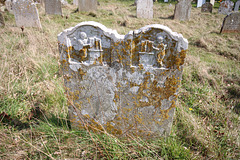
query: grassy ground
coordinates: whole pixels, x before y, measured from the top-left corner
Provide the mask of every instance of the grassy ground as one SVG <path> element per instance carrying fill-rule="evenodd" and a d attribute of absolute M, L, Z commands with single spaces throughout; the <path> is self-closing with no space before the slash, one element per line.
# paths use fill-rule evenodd
<path fill-rule="evenodd" d="M 215 7 L 212 13 L 201 13 L 200 8 L 192 8 L 191 20 L 184 22 L 175 21 L 170 18 L 174 11 L 174 5 L 169 7 L 169 3 L 154 3 L 154 19 L 136 19 L 136 7 L 131 5 L 134 0 L 100 0 L 98 11 L 89 13 L 73 13 L 78 8 L 71 5 L 63 8 L 63 16 L 45 15 L 43 8 L 39 7 L 40 17 L 43 29 L 25 28 L 23 32 L 15 25 L 14 16 L 5 11 L 4 15 L 6 23 L 5 28 L 0 28 L 0 129 L 0 159 L 111 159 L 240 159 L 240 142 L 239 138 L 240 126 L 240 38 L 240 34 L 219 34 L 224 15 L 218 15 Z M 100 22 L 109 28 L 116 29 L 120 34 L 125 34 L 129 31 L 154 23 L 166 25 L 174 31 L 180 33 L 189 40 L 189 48 L 184 69 L 183 78 L 171 135 L 169 137 L 150 140 L 143 140 L 137 137 L 118 138 L 108 134 L 99 134 L 86 131 L 71 130 L 68 122 L 66 100 L 63 88 L 63 81 L 59 67 L 59 54 L 57 46 L 57 36 L 60 32 L 81 22 L 90 20 Z"/>

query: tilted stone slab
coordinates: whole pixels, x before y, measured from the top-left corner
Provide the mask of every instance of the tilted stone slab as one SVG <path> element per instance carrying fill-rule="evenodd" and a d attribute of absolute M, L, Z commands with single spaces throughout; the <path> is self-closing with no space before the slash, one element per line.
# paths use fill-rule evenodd
<path fill-rule="evenodd" d="M 97 10 L 97 0 L 78 0 L 78 7 L 79 11 L 92 11 Z"/>
<path fill-rule="evenodd" d="M 180 0 L 175 6 L 174 15 L 174 19 L 181 20 L 183 21 L 188 20 L 190 19 L 191 11 L 191 6 L 192 8 L 191 1 L 193 0 Z"/>
<path fill-rule="evenodd" d="M 224 19 L 220 33 L 240 33 L 240 12 L 235 12 L 231 13 L 232 14 L 226 16 Z"/>
<path fill-rule="evenodd" d="M 36 9 L 36 4 L 31 0 L 14 0 L 13 2 L 13 6 L 12 6 L 15 18 L 16 24 L 19 27 L 23 27 L 21 26 L 28 27 L 33 27 L 42 28 L 41 25 L 37 8 Z"/>
<path fill-rule="evenodd" d="M 4 18 L 2 13 L 0 11 L 0 27 L 4 27 L 5 25 L 5 23 Z"/>
<path fill-rule="evenodd" d="M 185 56 L 188 46 L 188 42 L 181 35 L 171 31 L 168 27 L 159 24 L 149 25 L 135 31 L 131 31 L 126 35 L 119 35 L 117 32 L 107 28 L 101 24 L 94 22 L 82 22 L 76 26 L 65 30 L 58 35 L 60 58 L 63 73 L 65 89 L 68 97 L 69 116 L 72 123 L 73 128 L 81 129 L 86 127 L 93 130 L 105 130 L 112 134 L 120 136 L 128 134 L 137 135 L 144 137 L 152 136 L 169 135 L 171 128 L 178 94 L 178 90 L 181 80 Z"/>
<path fill-rule="evenodd" d="M 79 6 L 78 5 L 78 1 L 80 0 L 73 0 L 73 5 Z"/>
<path fill-rule="evenodd" d="M 227 15 L 231 13 L 233 8 L 234 4 L 233 2 L 229 0 L 230 1 L 222 1 L 220 4 L 218 11 L 218 13 L 223 14 L 227 14 Z"/>
<path fill-rule="evenodd" d="M 62 7 L 61 0 L 45 0 L 45 10 L 46 14 L 53 15 L 62 15 Z"/>
<path fill-rule="evenodd" d="M 236 11 L 234 12 L 239 11 L 240 1 L 240 0 L 238 0 L 235 4 L 234 11 Z"/>
<path fill-rule="evenodd" d="M 206 2 L 206 3 L 202 5 L 201 12 L 208 12 L 212 13 L 213 6 L 210 2 Z"/>
<path fill-rule="evenodd" d="M 152 19 L 153 17 L 153 1 L 151 0 L 138 0 L 137 3 L 137 18 L 141 18 Z"/>
<path fill-rule="evenodd" d="M 202 7 L 203 4 L 205 4 L 206 0 L 197 0 L 197 8 Z"/>

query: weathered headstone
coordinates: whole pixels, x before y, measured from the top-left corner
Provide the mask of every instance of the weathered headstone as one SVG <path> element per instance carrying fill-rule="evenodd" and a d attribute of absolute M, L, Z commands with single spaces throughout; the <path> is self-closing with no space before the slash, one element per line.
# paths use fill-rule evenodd
<path fill-rule="evenodd" d="M 0 27 L 4 27 L 5 25 L 5 23 L 4 18 L 2 13 L 0 11 Z"/>
<path fill-rule="evenodd" d="M 212 5 L 213 6 L 214 6 L 215 0 L 210 0 L 210 2 Z"/>
<path fill-rule="evenodd" d="M 152 19 L 153 17 L 153 1 L 151 0 L 138 0 L 137 3 L 137 18 L 141 18 Z"/>
<path fill-rule="evenodd" d="M 191 1 L 193 0 L 180 0 L 175 6 L 174 15 L 174 19 L 181 20 L 183 21 L 188 20 L 190 19 L 191 11 L 191 6 L 192 8 Z"/>
<path fill-rule="evenodd" d="M 223 14 L 230 14 L 232 11 L 234 4 L 233 2 L 229 0 L 230 1 L 222 1 L 220 4 L 218 11 L 218 13 Z"/>
<path fill-rule="evenodd" d="M 78 3 L 78 7 L 79 11 L 92 11 L 97 10 L 97 0 L 79 0 Z"/>
<path fill-rule="evenodd" d="M 79 6 L 78 5 L 78 0 L 73 0 L 73 5 Z"/>
<path fill-rule="evenodd" d="M 235 4 L 234 11 L 239 11 L 240 1 L 240 0 L 238 0 Z"/>
<path fill-rule="evenodd" d="M 23 27 L 21 26 L 28 27 L 34 27 L 41 28 L 41 25 L 37 8 L 36 9 L 36 4 L 31 0 L 14 0 L 13 2 L 13 6 L 12 6 L 15 18 L 16 24 L 19 27 Z"/>
<path fill-rule="evenodd" d="M 150 136 L 168 135 L 171 129 L 178 93 L 179 84 L 180 85 L 186 51 L 188 47 L 188 42 L 181 35 L 171 31 L 168 27 L 157 24 L 146 26 L 138 30 L 132 31 L 124 36 L 96 22 L 82 22 L 76 26 L 63 31 L 58 36 L 61 66 L 62 66 L 65 87 L 68 98 L 69 115 L 73 128 L 82 128 L 87 127 L 93 130 L 105 130 L 110 133 L 116 135 L 123 135 L 130 134 L 145 137 Z"/>
<path fill-rule="evenodd" d="M 206 3 L 202 5 L 201 12 L 208 12 L 212 13 L 213 6 L 210 2 L 206 2 Z"/>
<path fill-rule="evenodd" d="M 224 19 L 220 33 L 240 33 L 240 12 L 234 12 L 230 14 L 225 17 Z"/>
<path fill-rule="evenodd" d="M 164 0 L 165 3 L 168 3 L 168 0 Z"/>
<path fill-rule="evenodd" d="M 55 15 L 62 15 L 62 11 L 61 0 L 45 0 L 45 10 L 46 14 Z"/>

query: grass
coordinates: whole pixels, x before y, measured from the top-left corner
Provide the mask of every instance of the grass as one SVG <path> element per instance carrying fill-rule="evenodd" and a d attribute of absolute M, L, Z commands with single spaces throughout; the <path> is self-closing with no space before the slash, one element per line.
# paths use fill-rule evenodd
<path fill-rule="evenodd" d="M 15 25 L 14 16 L 7 12 L 3 12 L 6 23 L 5 28 L 0 28 L 0 114 L 6 117 L 0 116 L 0 159 L 122 159 L 240 159 L 240 142 L 239 137 L 240 123 L 240 61 L 239 34 L 219 34 L 224 15 L 217 14 L 217 8 L 213 8 L 213 13 L 201 13 L 201 8 L 192 8 L 191 20 L 183 22 L 176 21 L 169 18 L 174 13 L 174 5 L 169 7 L 169 4 L 156 2 L 154 6 L 154 16 L 153 20 L 136 18 L 136 6 L 130 6 L 135 1 L 99 0 L 98 10 L 91 13 L 74 13 L 77 7 L 70 5 L 63 8 L 63 16 L 45 15 L 43 8 L 39 7 L 40 17 L 43 29 L 25 28 L 23 32 Z M 169 137 L 150 140 L 145 140 L 127 135 L 126 137 L 118 138 L 106 133 L 96 133 L 85 130 L 72 130 L 68 118 L 68 112 L 59 63 L 59 54 L 57 46 L 57 35 L 65 29 L 74 26 L 80 22 L 89 20 L 100 22 L 109 28 L 115 29 L 121 34 L 125 34 L 129 31 L 154 23 L 166 25 L 174 31 L 182 34 L 189 42 L 189 49 L 186 59 L 182 83 L 180 90 L 172 131 Z"/>

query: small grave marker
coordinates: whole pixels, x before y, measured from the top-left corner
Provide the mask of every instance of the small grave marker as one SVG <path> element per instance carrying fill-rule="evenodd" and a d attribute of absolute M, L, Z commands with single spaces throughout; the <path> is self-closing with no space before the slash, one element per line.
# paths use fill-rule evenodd
<path fill-rule="evenodd" d="M 235 4 L 234 10 L 235 12 L 239 11 L 240 1 L 240 0 L 238 0 Z"/>
<path fill-rule="evenodd" d="M 240 33 L 240 12 L 234 12 L 230 14 L 225 17 L 224 19 L 220 33 Z"/>
<path fill-rule="evenodd" d="M 16 24 L 19 27 L 23 27 L 21 26 L 28 27 L 33 27 L 42 28 L 41 25 L 37 8 L 36 9 L 36 4 L 32 1 L 34 0 L 16 0 L 18 1 L 13 1 L 13 6 L 12 6 L 15 18 Z"/>
<path fill-rule="evenodd" d="M 45 10 L 46 14 L 53 15 L 62 15 L 62 7 L 61 0 L 45 0 Z"/>
<path fill-rule="evenodd" d="M 220 4 L 218 11 L 218 13 L 223 14 L 230 14 L 232 11 L 234 4 L 233 2 L 229 0 L 230 1 L 222 1 Z"/>
<path fill-rule="evenodd" d="M 185 20 L 189 20 L 190 18 L 191 13 L 191 9 L 192 5 L 191 4 L 191 0 L 180 0 L 175 6 L 174 15 L 174 19 L 185 21 Z"/>
<path fill-rule="evenodd" d="M 65 87 L 68 97 L 68 103 L 70 119 L 74 128 L 84 128 L 84 125 L 93 130 L 105 130 L 110 133 L 116 135 L 123 136 L 127 134 L 140 136 L 148 138 L 150 136 L 169 135 L 171 128 L 176 105 L 178 90 L 181 80 L 184 61 L 188 44 L 187 40 L 182 37 L 182 35 L 171 31 L 168 27 L 157 24 L 146 26 L 138 30 L 131 31 L 126 35 L 119 35 L 117 32 L 107 28 L 101 24 L 94 22 L 82 22 L 76 26 L 68 29 L 58 35 L 60 56 L 60 60 L 62 67 Z"/>
<path fill-rule="evenodd" d="M 138 0 L 137 3 L 137 17 L 140 18 L 152 19 L 153 17 L 153 1 L 151 0 Z"/>
<path fill-rule="evenodd" d="M 97 0 L 79 0 L 78 3 L 79 11 L 87 11 L 85 12 L 89 11 L 92 11 L 97 10 Z"/>
<path fill-rule="evenodd" d="M 212 13 L 213 6 L 210 2 L 206 2 L 206 3 L 202 5 L 201 12 L 208 12 Z"/>

